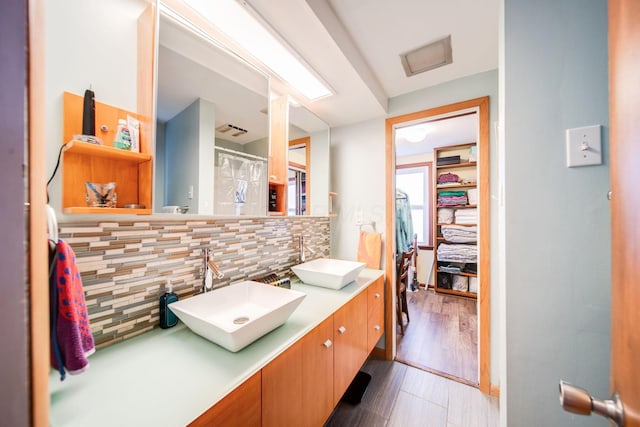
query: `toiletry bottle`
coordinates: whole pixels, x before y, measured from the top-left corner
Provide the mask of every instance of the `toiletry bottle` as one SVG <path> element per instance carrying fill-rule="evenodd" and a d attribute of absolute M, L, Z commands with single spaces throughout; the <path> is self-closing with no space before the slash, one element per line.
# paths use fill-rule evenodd
<path fill-rule="evenodd" d="M 129 150 L 131 149 L 131 135 L 127 125 L 127 121 L 123 119 L 119 119 L 118 124 L 117 130 L 114 142 L 113 141 L 113 146 L 120 149 Z"/>
<path fill-rule="evenodd" d="M 172 291 L 172 285 L 170 279 L 167 279 L 165 288 L 165 292 L 160 298 L 159 310 L 160 322 L 160 328 L 166 329 L 172 327 L 176 325 L 178 320 L 175 314 L 169 309 L 168 305 L 173 302 L 178 301 L 178 295 Z"/>

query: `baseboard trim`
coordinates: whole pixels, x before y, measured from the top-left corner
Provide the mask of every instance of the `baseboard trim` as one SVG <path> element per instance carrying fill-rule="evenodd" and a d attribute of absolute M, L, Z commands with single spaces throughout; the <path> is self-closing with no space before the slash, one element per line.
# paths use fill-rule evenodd
<path fill-rule="evenodd" d="M 386 353 L 385 349 L 377 347 L 374 347 L 370 355 L 383 360 L 387 359 L 386 358 Z"/>
<path fill-rule="evenodd" d="M 499 398 L 500 396 L 500 386 L 498 385 L 491 384 L 490 389 L 490 395 L 494 397 Z"/>

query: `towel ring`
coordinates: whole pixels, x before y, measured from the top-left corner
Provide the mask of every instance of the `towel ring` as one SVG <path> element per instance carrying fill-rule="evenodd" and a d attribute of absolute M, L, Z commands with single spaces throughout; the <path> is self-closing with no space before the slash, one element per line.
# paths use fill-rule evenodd
<path fill-rule="evenodd" d="M 372 228 L 374 232 L 377 232 L 376 227 L 376 223 L 375 221 L 371 221 L 367 223 L 360 223 L 359 226 L 360 231 L 361 231 L 363 227 L 368 225 Z"/>

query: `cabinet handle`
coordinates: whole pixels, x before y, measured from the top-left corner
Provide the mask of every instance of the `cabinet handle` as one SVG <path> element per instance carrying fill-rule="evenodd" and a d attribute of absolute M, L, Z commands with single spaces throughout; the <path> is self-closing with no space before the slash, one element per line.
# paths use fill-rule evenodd
<path fill-rule="evenodd" d="M 376 293 L 374 294 L 375 298 L 380 298 L 380 293 Z"/>
<path fill-rule="evenodd" d="M 332 346 L 332 342 L 329 338 L 328 340 L 326 340 L 323 344 L 326 348 L 330 348 Z"/>
<path fill-rule="evenodd" d="M 374 330 L 379 331 L 381 329 L 380 325 L 375 325 L 374 328 Z"/>
<path fill-rule="evenodd" d="M 343 326 L 342 326 L 338 328 L 338 332 L 341 334 L 344 334 L 346 332 L 346 328 Z"/>

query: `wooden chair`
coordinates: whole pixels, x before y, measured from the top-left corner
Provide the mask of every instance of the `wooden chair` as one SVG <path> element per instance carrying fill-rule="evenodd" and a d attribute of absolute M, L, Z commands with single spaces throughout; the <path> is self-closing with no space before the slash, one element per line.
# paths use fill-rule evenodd
<path fill-rule="evenodd" d="M 397 322 L 401 329 L 401 334 L 404 335 L 404 324 L 403 313 L 405 313 L 407 318 L 407 323 L 411 322 L 408 310 L 407 297 L 407 289 L 409 282 L 409 267 L 412 261 L 413 255 L 413 248 L 401 254 L 400 258 L 397 262 L 396 287 L 396 304 Z"/>

